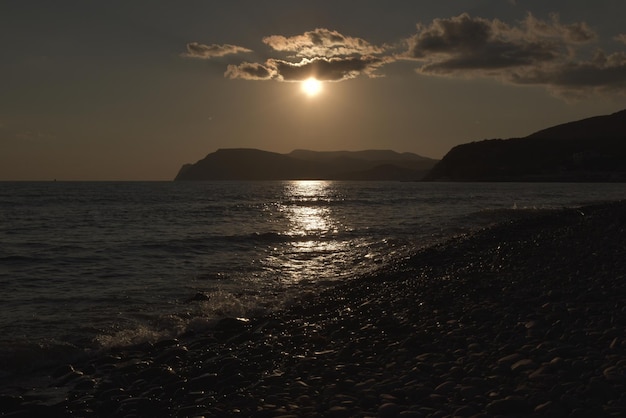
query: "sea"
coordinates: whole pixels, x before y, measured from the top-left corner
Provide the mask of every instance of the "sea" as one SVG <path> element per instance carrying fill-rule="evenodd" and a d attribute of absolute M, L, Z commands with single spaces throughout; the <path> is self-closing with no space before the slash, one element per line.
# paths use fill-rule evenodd
<path fill-rule="evenodd" d="M 314 295 L 334 284 L 371 275 L 425 247 L 514 218 L 541 211 L 626 199 L 625 184 L 354 182 L 330 181 L 268 181 L 264 182 L 0 182 L 0 378 L 66 362 L 113 347 L 151 342 L 184 334 L 207 332 L 217 321 L 225 317 L 252 318 L 286 307 L 304 295 Z"/>

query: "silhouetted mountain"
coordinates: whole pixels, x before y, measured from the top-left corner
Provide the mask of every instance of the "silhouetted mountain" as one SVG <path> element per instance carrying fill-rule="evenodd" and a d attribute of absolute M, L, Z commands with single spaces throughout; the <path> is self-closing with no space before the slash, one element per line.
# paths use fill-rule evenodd
<path fill-rule="evenodd" d="M 419 180 L 434 166 L 437 161 L 411 153 L 397 153 L 393 151 L 383 150 L 320 152 L 304 150 L 296 150 L 288 154 L 281 154 L 253 149 L 220 149 L 194 164 L 185 164 L 180 170 L 175 180 L 279 180 L 316 179 L 339 180 L 400 180 L 404 181 Z"/>
<path fill-rule="evenodd" d="M 609 115 L 595 117 L 555 126 L 535 133 L 523 138 L 486 140 L 459 145 L 450 150 L 444 157 L 423 179 L 430 181 L 580 181 L 601 182 L 626 181 L 626 110 Z"/>
<path fill-rule="evenodd" d="M 413 162 L 418 161 L 432 161 L 431 159 L 412 153 L 400 153 L 390 150 L 374 150 L 352 151 L 317 151 L 303 150 L 297 149 L 288 154 L 289 156 L 305 160 L 318 161 L 331 161 L 340 158 L 348 158 L 367 161 L 409 161 Z"/>

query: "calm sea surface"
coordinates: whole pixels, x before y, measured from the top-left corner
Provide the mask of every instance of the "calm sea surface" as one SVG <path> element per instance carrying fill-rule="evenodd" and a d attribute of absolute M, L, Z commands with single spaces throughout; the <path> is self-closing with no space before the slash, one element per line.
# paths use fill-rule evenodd
<path fill-rule="evenodd" d="M 586 203 L 626 198 L 625 184 L 398 183 L 386 182 L 287 181 L 277 182 L 99 182 L 0 183 L 0 284 L 2 291 L 0 310 L 0 375 L 48 361 L 53 362 L 84 351 L 172 336 L 188 330 L 203 330 L 221 316 L 246 317 L 276 309 L 302 293 L 316 291 L 334 281 L 355 278 L 432 243 L 531 211 L 582 205 Z M 205 300 L 190 300 L 200 292 Z"/>

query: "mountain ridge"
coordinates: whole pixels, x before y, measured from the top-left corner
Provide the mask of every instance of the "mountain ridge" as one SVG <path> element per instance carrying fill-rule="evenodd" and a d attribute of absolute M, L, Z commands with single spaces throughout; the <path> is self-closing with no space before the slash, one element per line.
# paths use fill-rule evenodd
<path fill-rule="evenodd" d="M 424 178 L 425 181 L 509 181 L 578 182 L 617 182 L 626 181 L 626 109 L 609 115 L 597 116 L 557 125 L 541 130 L 521 138 L 499 139 L 490 139 L 457 145 L 450 150 L 431 170 Z"/>
<path fill-rule="evenodd" d="M 221 148 L 193 164 L 184 164 L 175 178 L 176 181 L 205 180 L 301 180 L 309 179 L 330 180 L 388 180 L 411 181 L 420 180 L 439 161 L 411 153 L 400 153 L 390 150 L 338 151 L 314 151 L 298 149 L 286 154 L 277 153 L 251 148 Z"/>

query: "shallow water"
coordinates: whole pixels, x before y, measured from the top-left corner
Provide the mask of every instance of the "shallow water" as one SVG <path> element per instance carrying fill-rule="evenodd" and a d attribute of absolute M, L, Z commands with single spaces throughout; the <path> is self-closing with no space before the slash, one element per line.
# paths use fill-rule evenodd
<path fill-rule="evenodd" d="M 245 317 L 276 309 L 305 292 L 314 292 L 334 281 L 359 277 L 419 248 L 462 233 L 532 211 L 626 198 L 626 188 L 622 184 L 408 183 L 378 182 L 289 181 L 281 182 L 96 182 L 0 183 L 0 284 L 4 292 L 0 320 L 0 370 L 30 367 L 43 357 L 48 361 L 88 349 L 129 344 L 209 327 L 216 318 L 227 316 Z M 208 300 L 190 301 L 198 293 L 208 296 Z"/>

